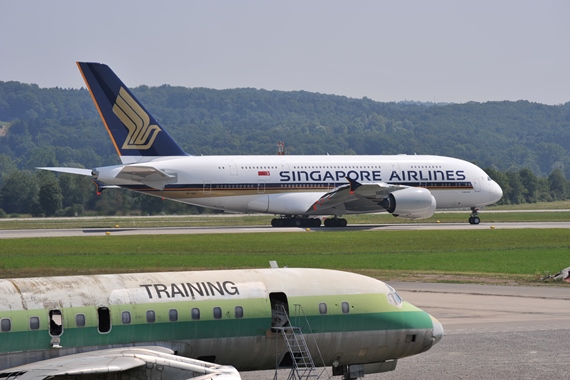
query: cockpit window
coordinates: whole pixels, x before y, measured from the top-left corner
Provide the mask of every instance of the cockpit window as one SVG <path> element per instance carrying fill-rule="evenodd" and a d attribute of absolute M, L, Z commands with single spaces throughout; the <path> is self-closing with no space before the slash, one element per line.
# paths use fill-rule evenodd
<path fill-rule="evenodd" d="M 391 286 L 387 285 L 389 290 L 389 291 L 386 296 L 387 296 L 388 303 L 392 305 L 397 307 L 401 307 L 403 301 L 402 299 L 395 290 Z"/>

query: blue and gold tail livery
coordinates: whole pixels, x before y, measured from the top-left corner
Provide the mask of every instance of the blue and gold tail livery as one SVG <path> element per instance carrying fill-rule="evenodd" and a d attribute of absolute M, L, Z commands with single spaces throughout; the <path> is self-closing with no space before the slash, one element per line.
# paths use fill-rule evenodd
<path fill-rule="evenodd" d="M 81 72 L 95 104 L 110 135 L 116 150 L 123 164 L 147 161 L 157 157 L 172 156 L 188 156 L 136 98 L 111 69 L 106 65 L 98 63 L 92 63 L 76 62 Z"/>

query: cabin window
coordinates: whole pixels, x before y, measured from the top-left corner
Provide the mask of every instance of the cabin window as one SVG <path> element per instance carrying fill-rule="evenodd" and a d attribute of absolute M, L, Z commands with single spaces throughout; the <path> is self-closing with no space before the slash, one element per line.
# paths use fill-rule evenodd
<path fill-rule="evenodd" d="M 129 311 L 123 311 L 121 317 L 122 323 L 125 324 L 130 324 L 131 322 L 131 315 Z"/>
<path fill-rule="evenodd" d="M 146 319 L 148 323 L 154 323 L 156 319 L 156 316 L 154 310 L 148 310 L 146 313 Z"/>
<path fill-rule="evenodd" d="M 320 303 L 319 306 L 319 310 L 320 314 L 327 314 L 327 307 L 326 303 Z"/>
<path fill-rule="evenodd" d="M 222 311 L 220 307 L 214 307 L 213 312 L 214 319 L 221 319 L 222 317 Z"/>
<path fill-rule="evenodd" d="M 350 310 L 349 303 L 347 302 L 342 302 L 341 307 L 342 313 L 346 314 L 350 312 Z"/>
<path fill-rule="evenodd" d="M 98 321 L 99 319 L 98 329 L 100 333 L 108 333 L 111 329 L 111 325 L 110 310 L 106 307 L 101 307 L 99 308 L 98 309 Z"/>
<path fill-rule="evenodd" d="M 39 317 L 30 317 L 30 329 L 33 330 L 38 330 L 40 326 L 40 321 Z"/>
<path fill-rule="evenodd" d="M 406 335 L 406 337 L 405 342 L 408 343 L 412 343 L 416 341 L 416 334 L 408 334 L 410 335 Z"/>
<path fill-rule="evenodd" d="M 76 319 L 76 326 L 79 327 L 85 327 L 86 323 L 86 319 L 85 315 L 80 313 L 81 314 L 76 314 L 75 321 Z"/>
<path fill-rule="evenodd" d="M 172 322 L 174 322 L 178 320 L 178 313 L 176 309 L 170 309 L 169 312 L 169 320 Z"/>
<path fill-rule="evenodd" d="M 237 318 L 238 319 L 243 318 L 243 307 L 239 306 L 236 306 L 235 309 L 235 318 Z"/>
<path fill-rule="evenodd" d="M 50 310 L 49 313 L 50 326 L 49 331 L 50 329 L 50 335 L 55 336 L 60 336 L 63 332 L 63 328 L 62 315 L 61 311 L 56 309 L 57 310 Z"/>
<path fill-rule="evenodd" d="M 4 318 L 0 320 L 0 330 L 3 332 L 7 332 L 11 331 L 11 320 L 7 318 Z"/>
<path fill-rule="evenodd" d="M 191 316 L 192 320 L 200 320 L 200 309 L 196 308 L 192 308 L 191 312 Z"/>

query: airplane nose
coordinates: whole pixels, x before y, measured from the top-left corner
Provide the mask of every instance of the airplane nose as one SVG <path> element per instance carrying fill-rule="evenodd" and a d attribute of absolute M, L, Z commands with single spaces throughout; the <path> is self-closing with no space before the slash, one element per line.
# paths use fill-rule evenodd
<path fill-rule="evenodd" d="M 438 343 L 442 338 L 444 334 L 444 330 L 442 325 L 437 319 L 430 315 L 430 316 L 432 320 L 433 327 L 432 329 L 433 333 L 433 338 L 434 340 L 432 346 Z"/>
<path fill-rule="evenodd" d="M 490 193 L 493 198 L 493 202 L 498 202 L 502 197 L 503 196 L 503 192 L 500 186 L 494 181 L 493 180 L 490 189 Z"/>

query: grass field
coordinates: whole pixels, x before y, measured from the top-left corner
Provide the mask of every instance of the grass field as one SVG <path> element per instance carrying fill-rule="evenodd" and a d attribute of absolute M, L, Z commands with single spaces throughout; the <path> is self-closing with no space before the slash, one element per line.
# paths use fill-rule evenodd
<path fill-rule="evenodd" d="M 415 231 L 349 231 L 335 230 L 298 233 L 187 235 L 158 235 L 9 239 L 0 240 L 0 276 L 4 278 L 12 277 L 178 270 L 267 267 L 270 260 L 277 260 L 281 266 L 326 268 L 352 271 L 387 280 L 422 281 L 485 282 L 509 284 L 539 284 L 546 273 L 553 274 L 570 265 L 570 240 L 568 231 L 563 229 L 532 229 L 520 230 L 491 229 L 485 230 Z M 0 219 L 0 229 L 72 228 L 161 227 L 225 226 L 232 225 L 252 226 L 269 224 L 272 216 L 264 215 L 212 215 L 193 216 L 118 217 Z M 526 210 L 516 206 L 489 207 L 480 214 L 484 223 L 517 222 L 545 222 L 570 220 L 570 201 L 526 205 Z M 466 223 L 468 211 L 452 213 L 438 213 L 432 218 L 419 221 L 410 221 L 383 214 L 347 216 L 348 224 L 441 223 Z"/>
<path fill-rule="evenodd" d="M 329 268 L 363 273 L 386 280 L 405 280 L 475 282 L 518 284 L 540 283 L 539 278 L 547 272 L 556 273 L 562 268 L 570 266 L 570 240 L 566 229 L 526 229 L 520 230 L 490 229 L 486 230 L 412 231 L 345 231 L 290 233 L 268 233 L 197 235 L 154 235 L 12 239 L 0 239 L 0 276 L 4 278 L 12 277 L 178 270 L 268 267 L 269 260 L 277 260 L 280 266 Z"/>

